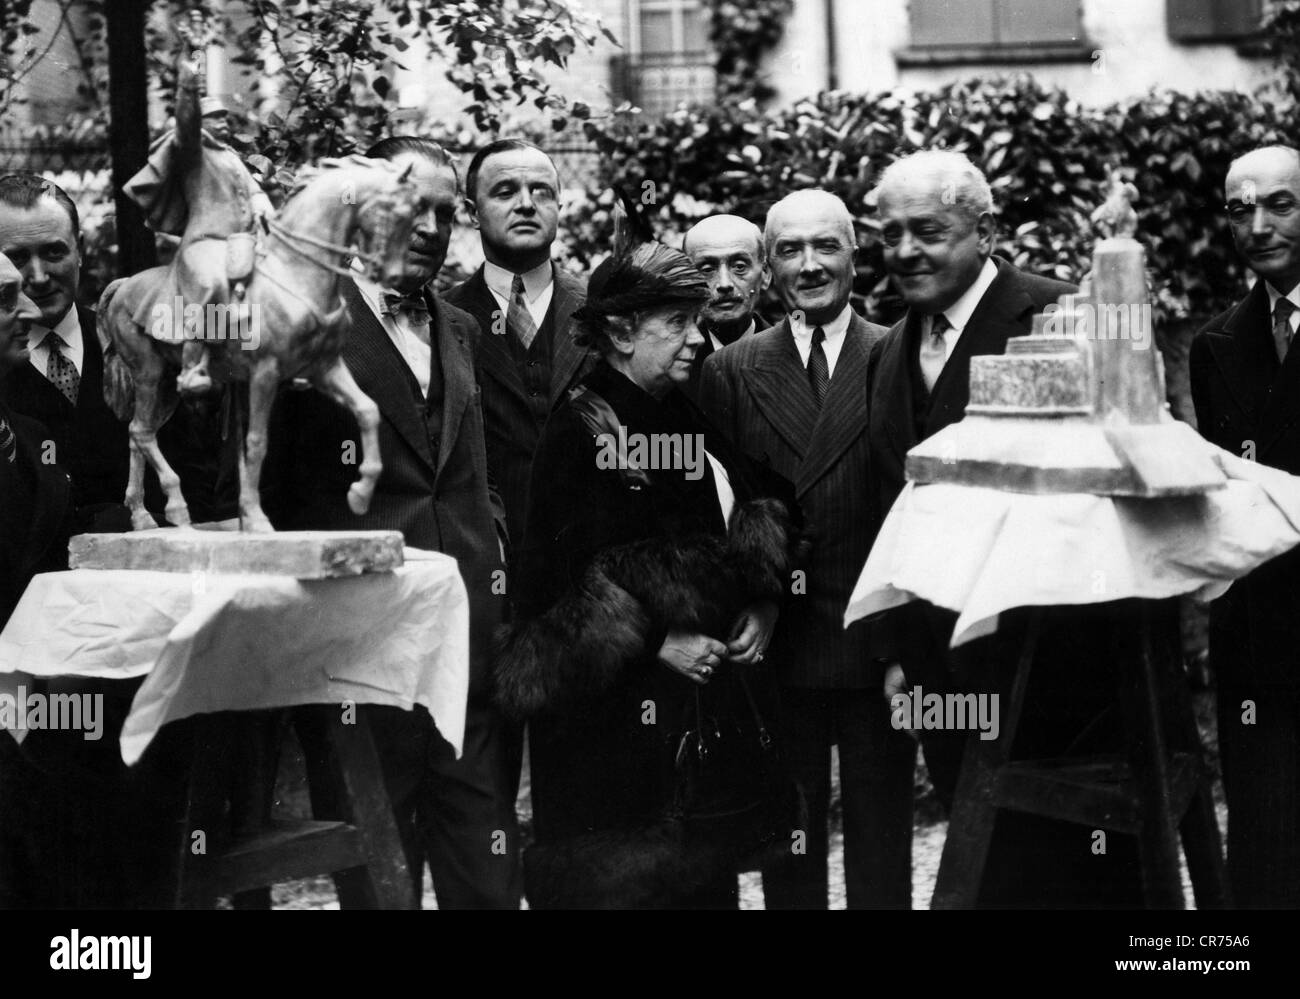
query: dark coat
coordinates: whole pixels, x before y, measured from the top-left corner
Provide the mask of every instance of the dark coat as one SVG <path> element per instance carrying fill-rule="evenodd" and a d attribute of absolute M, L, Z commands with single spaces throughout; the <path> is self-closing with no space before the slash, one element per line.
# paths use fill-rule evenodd
<path fill-rule="evenodd" d="M 75 406 L 47 379 L 27 361 L 6 373 L 0 393 L 13 412 L 29 417 L 45 427 L 54 446 L 54 459 L 70 474 L 72 482 L 72 501 L 78 529 L 128 530 L 129 518 L 115 526 L 91 523 L 111 510 L 125 518 L 122 504 L 126 488 L 129 456 L 128 425 L 115 417 L 104 399 L 104 357 L 96 331 L 96 312 L 78 305 L 77 312 L 84 348 L 81 377 Z"/>
<path fill-rule="evenodd" d="M 599 445 L 572 404 L 564 402 L 548 421 L 534 464 L 534 494 L 514 582 L 520 612 L 497 657 L 498 699 L 512 713 L 529 719 L 535 829 L 538 843 L 556 844 L 594 833 L 638 828 L 657 819 L 670 804 L 673 789 L 672 762 L 684 715 L 699 690 L 707 712 L 725 721 L 742 707 L 725 663 L 703 689 L 657 662 L 656 654 L 668 630 L 681 628 L 726 640 L 738 611 L 757 599 L 780 600 L 788 573 L 789 526 L 782 503 L 762 497 L 743 460 L 677 391 L 659 403 L 603 362 L 582 382 L 607 401 L 629 434 L 700 433 L 710 453 L 727 469 L 737 505 L 729 527 L 723 522 L 711 471 L 692 481 L 680 470 L 650 470 L 648 487 L 631 488 L 616 469 L 598 467 Z"/>
<path fill-rule="evenodd" d="M 0 457 L 0 630 L 4 625 L 34 574 L 67 568 L 67 543 L 71 527 L 71 489 L 68 476 L 59 465 L 44 462 L 42 443 L 49 438 L 49 432 L 37 422 L 13 412 L 0 401 L 0 416 L 10 427 L 16 438 L 15 460 L 12 464 Z"/>
<path fill-rule="evenodd" d="M 793 587 L 773 641 L 772 652 L 783 684 L 800 687 L 859 688 L 872 685 L 870 625 L 860 623 L 844 629 L 843 613 L 866 560 L 871 540 L 863 513 L 867 504 L 867 407 L 866 376 L 868 351 L 886 330 L 855 315 L 851 318 L 823 407 L 819 412 L 787 321 L 732 343 L 708 358 L 700 398 L 705 413 L 747 458 L 792 481 L 805 525 L 808 554 L 806 562 L 806 589 Z"/>
<path fill-rule="evenodd" d="M 1189 361 L 1191 385 L 1199 432 L 1209 441 L 1230 452 L 1294 474 L 1300 474 L 1300 351 L 1290 350 L 1284 363 L 1278 362 L 1272 337 L 1267 291 L 1261 279 L 1243 300 L 1205 325 L 1192 342 Z M 1300 648 L 1300 549 L 1292 549 L 1239 580 L 1212 606 L 1212 627 L 1226 640 L 1210 642 L 1217 673 L 1228 678 L 1300 688 L 1297 653 Z"/>
<path fill-rule="evenodd" d="M 505 337 L 493 335 L 500 306 L 485 282 L 482 266 L 471 277 L 446 293 L 444 301 L 471 314 L 478 321 L 476 352 L 489 468 L 506 510 L 510 540 L 517 545 L 522 537 L 532 463 L 542 430 L 529 407 L 525 386 L 519 375 Z M 548 408 L 553 409 L 565 391 L 573 386 L 592 366 L 595 360 L 569 336 L 570 317 L 585 302 L 585 283 L 554 266 L 554 288 L 548 318 L 553 321 L 552 366 Z"/>
<path fill-rule="evenodd" d="M 1241 907 L 1300 907 L 1300 862 L 1295 831 L 1300 820 L 1300 592 L 1300 549 L 1291 549 L 1238 580 L 1211 607 L 1209 655 L 1218 682 L 1220 751 L 1229 810 L 1228 867 L 1235 903 Z M 1191 390 L 1200 434 L 1217 446 L 1287 472 L 1300 475 L 1300 352 L 1293 344 L 1282 363 L 1276 358 L 1267 290 L 1261 279 L 1237 305 L 1211 320 L 1193 339 L 1189 359 Z M 1246 723 L 1247 705 L 1253 705 L 1254 719 Z"/>
<path fill-rule="evenodd" d="M 917 372 L 921 317 L 909 309 L 872 351 L 868 367 L 870 399 L 869 435 L 871 458 L 873 537 L 905 483 L 904 467 L 907 451 L 943 428 L 962 419 L 969 397 L 970 357 L 1004 353 L 1007 339 L 1029 334 L 1032 316 L 1060 297 L 1078 291 L 1075 285 L 1023 272 L 1003 259 L 993 258 L 999 273 L 978 303 L 930 395 L 919 434 L 915 422 L 914 376 Z"/>
<path fill-rule="evenodd" d="M 359 426 L 350 412 L 318 392 L 284 388 L 277 399 L 271 423 L 263 493 L 264 508 L 278 530 L 399 530 L 409 546 L 443 552 L 456 558 L 470 598 L 472 649 L 486 651 L 502 613 L 499 540 L 504 536 L 504 517 L 498 498 L 490 491 L 473 357 L 476 328 L 473 318 L 430 295 L 431 336 L 444 387 L 440 439 L 432 442 L 423 408 L 414 401 L 408 386 L 413 375 L 354 285 L 349 282 L 342 292 L 353 326 L 341 355 L 359 386 L 378 405 L 381 416 L 379 438 L 383 469 L 368 514 L 355 516 L 347 505 L 347 488 L 356 478 L 361 455 Z M 486 655 L 472 655 L 471 690 L 480 689 L 486 681 Z M 342 460 L 351 444 L 357 462 Z"/>

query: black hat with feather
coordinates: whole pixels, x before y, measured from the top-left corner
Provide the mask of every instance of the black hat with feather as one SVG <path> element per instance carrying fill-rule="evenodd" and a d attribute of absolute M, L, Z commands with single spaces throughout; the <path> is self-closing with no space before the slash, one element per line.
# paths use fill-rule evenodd
<path fill-rule="evenodd" d="M 707 280 L 685 254 L 657 241 L 647 219 L 626 192 L 618 188 L 619 201 L 614 210 L 615 231 L 613 253 L 594 270 L 589 280 L 585 304 L 573 314 L 578 323 L 577 338 L 580 345 L 590 346 L 596 338 L 589 334 L 603 327 L 610 316 L 627 316 L 675 302 L 692 301 L 705 302 L 709 297 Z"/>

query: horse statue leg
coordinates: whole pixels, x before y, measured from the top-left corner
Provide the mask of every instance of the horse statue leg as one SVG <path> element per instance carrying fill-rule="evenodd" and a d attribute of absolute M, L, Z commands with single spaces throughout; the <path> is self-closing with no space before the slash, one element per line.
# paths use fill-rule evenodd
<path fill-rule="evenodd" d="M 349 489 L 348 504 L 353 513 L 359 515 L 366 513 L 369 509 L 382 468 L 378 434 L 380 415 L 377 405 L 358 386 L 342 358 L 336 358 L 331 366 L 313 380 L 314 387 L 352 412 L 358 423 L 361 435 L 362 459 L 359 469 L 360 477 Z"/>
<path fill-rule="evenodd" d="M 249 391 L 249 420 L 240 457 L 240 488 L 239 507 L 243 530 L 264 533 L 274 532 L 274 528 L 262 508 L 260 500 L 260 473 L 267 449 L 269 420 L 280 379 L 279 360 L 272 355 L 266 354 L 256 359 L 250 376 Z"/>
<path fill-rule="evenodd" d="M 164 377 L 167 368 L 164 352 L 168 348 L 137 327 L 116 294 L 124 279 L 110 283 L 101 297 L 98 310 L 98 328 L 116 349 L 105 360 L 105 399 L 119 419 L 129 420 L 130 452 L 129 476 L 124 501 L 131 515 L 134 531 L 159 527 L 144 505 L 144 468 L 146 460 L 152 465 L 167 498 L 165 513 L 170 524 L 187 527 L 191 522 L 178 475 L 170 466 L 157 443 L 157 431 L 172 415 L 179 400 L 176 391 Z"/>

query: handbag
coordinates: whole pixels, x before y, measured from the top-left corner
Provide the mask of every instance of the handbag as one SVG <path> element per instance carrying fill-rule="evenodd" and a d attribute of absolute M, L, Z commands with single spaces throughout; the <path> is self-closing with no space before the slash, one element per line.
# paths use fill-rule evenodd
<path fill-rule="evenodd" d="M 801 790 L 789 775 L 741 667 L 731 677 L 744 698 L 744 712 L 723 721 L 708 712 L 699 689 L 687 701 L 680 730 L 670 734 L 673 796 L 655 820 L 638 827 L 594 831 L 556 842 L 531 844 L 523 853 L 525 892 L 531 908 L 654 909 L 678 906 L 694 892 L 729 872 L 749 870 L 791 848 L 793 832 L 807 828 L 807 810 Z"/>

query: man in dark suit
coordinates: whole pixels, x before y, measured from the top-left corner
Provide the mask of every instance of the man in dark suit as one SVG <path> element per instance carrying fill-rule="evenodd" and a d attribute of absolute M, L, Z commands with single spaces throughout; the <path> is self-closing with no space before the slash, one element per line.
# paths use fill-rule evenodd
<path fill-rule="evenodd" d="M 130 522 L 123 504 L 129 458 L 127 426 L 113 415 L 103 397 L 104 357 L 95 329 L 95 313 L 75 303 L 80 273 L 81 238 L 76 207 L 63 190 L 33 173 L 14 173 L 0 178 L 0 249 L 23 274 L 25 292 L 41 312 L 27 336 L 29 363 L 17 365 L 6 375 L 5 395 L 12 410 L 41 422 L 49 432 L 46 460 L 61 463 L 72 475 L 76 530 L 128 530 Z"/>
<path fill-rule="evenodd" d="M 969 398 L 970 357 L 1004 352 L 1007 339 L 1029 333 L 1032 316 L 1076 287 L 1061 281 L 1026 274 L 992 253 L 995 234 L 991 191 L 983 174 L 960 153 L 927 150 L 896 161 L 882 175 L 876 194 L 886 266 L 909 309 L 873 349 L 868 366 L 872 538 L 905 484 L 905 455 L 914 445 L 962 418 Z M 981 905 L 1119 905 L 1137 902 L 1132 842 L 1112 845 L 1109 859 L 1093 863 L 1088 828 L 1005 812 L 999 816 L 979 898 Z M 878 622 L 879 654 L 886 660 L 886 697 L 918 685 L 928 694 L 1000 686 L 1019 649 L 1019 619 L 1006 614 L 997 635 L 950 652 L 948 645 L 957 614 L 914 602 L 887 613 Z M 1079 640 L 1077 624 L 1044 631 L 1016 743 L 1018 756 L 1062 756 L 1113 697 L 1115 683 L 1098 664 L 1059 661 Z M 939 799 L 950 807 L 966 745 L 967 732 L 928 730 L 920 734 L 926 763 Z"/>
<path fill-rule="evenodd" d="M 482 241 L 485 262 L 470 278 L 447 293 L 444 300 L 476 317 L 480 333 L 477 351 L 489 468 L 506 509 L 510 540 L 517 545 L 522 538 L 531 466 L 543 426 L 556 401 L 591 367 L 587 352 L 576 346 L 569 335 L 570 316 L 585 301 L 585 283 L 551 262 L 551 253 L 558 226 L 558 176 L 553 162 L 539 147 L 520 139 L 500 139 L 477 150 L 467 170 L 466 203 Z"/>
<path fill-rule="evenodd" d="M 1227 864 L 1235 903 L 1250 908 L 1300 908 L 1300 653 L 1300 550 L 1293 550 L 1268 562 L 1235 584 L 1212 605 L 1209 650 L 1218 684 L 1218 734 L 1229 815 Z M 1231 163 L 1226 180 L 1227 210 L 1237 248 L 1258 280 L 1241 302 L 1209 322 L 1194 338 L 1190 354 L 1191 389 L 1199 431 L 1211 442 L 1231 452 L 1300 475 L 1300 351 L 1291 352 L 1300 314 L 1300 150 L 1274 145 L 1245 154 Z"/>
<path fill-rule="evenodd" d="M 911 899 L 912 785 L 916 749 L 906 735 L 891 728 L 869 625 L 842 626 L 844 609 L 867 556 L 870 540 L 866 524 L 867 442 L 866 370 L 868 351 L 885 329 L 863 321 L 850 307 L 856 243 L 851 215 L 840 200 L 827 192 L 806 189 L 786 197 L 768 212 L 764 243 L 774 285 L 790 313 L 784 322 L 724 347 L 706 362 L 701 389 L 702 407 L 719 428 L 751 458 L 793 483 L 811 548 L 805 566 L 796 572 L 769 651 L 780 681 L 782 734 L 789 763 L 808 796 L 810 819 L 806 842 L 794 842 L 789 856 L 763 869 L 765 901 L 772 908 L 825 908 L 827 904 L 827 819 L 832 745 L 839 746 L 848 906 L 909 908 Z"/>
<path fill-rule="evenodd" d="M 396 136 L 378 143 L 368 154 L 410 168 L 432 207 L 415 225 L 403 285 L 385 290 L 358 277 L 344 288 L 344 298 L 353 326 L 342 355 L 358 384 L 379 406 L 383 470 L 368 514 L 354 516 L 345 498 L 356 469 L 348 460 L 360 438 L 356 418 L 320 393 L 285 390 L 277 401 L 270 431 L 265 508 L 277 529 L 383 529 L 403 531 L 407 545 L 454 555 L 470 598 L 471 638 L 470 688 L 463 756 L 456 760 L 448 743 L 438 737 L 426 712 L 367 707 L 413 875 L 418 881 L 424 859 L 429 862 L 440 908 L 518 908 L 520 896 L 517 831 L 499 718 L 489 699 L 488 654 L 493 627 L 503 620 L 504 511 L 490 486 L 473 356 L 478 333 L 474 318 L 436 298 L 428 288 L 444 260 L 458 196 L 456 171 L 443 149 L 428 140 Z M 299 730 L 309 744 L 319 744 L 310 727 L 322 719 L 309 713 L 299 718 Z"/>
<path fill-rule="evenodd" d="M 714 353 L 726 345 L 769 326 L 757 312 L 758 299 L 770 284 L 771 276 L 763 250 L 763 233 L 755 224 L 739 216 L 721 214 L 704 218 L 689 229 L 684 237 L 683 251 L 708 279 L 710 298 L 701 311 L 699 328 L 705 339 L 692 362 L 690 379 L 684 389 L 691 398 L 698 400 L 699 386 L 705 362 Z"/>
<path fill-rule="evenodd" d="M 22 277 L 6 257 L 0 255 L 0 630 L 8 619 L 33 574 L 65 567 L 70 488 L 67 475 L 58 465 L 42 459 L 43 444 L 50 434 L 37 422 L 10 410 L 4 394 L 8 383 L 2 379 L 15 364 L 26 363 L 25 344 L 30 325 L 41 319 L 38 307 L 22 292 Z"/>

